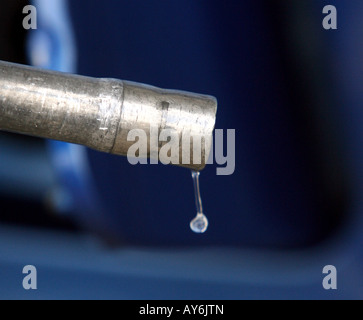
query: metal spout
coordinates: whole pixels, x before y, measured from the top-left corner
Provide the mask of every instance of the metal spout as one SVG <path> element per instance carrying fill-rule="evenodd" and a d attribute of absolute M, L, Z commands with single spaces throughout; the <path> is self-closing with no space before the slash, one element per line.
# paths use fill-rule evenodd
<path fill-rule="evenodd" d="M 51 71 L 41 70 L 36 68 L 0 61 L 0 130 L 13 132 L 79 144 L 99 151 L 126 156 L 129 149 L 135 142 L 128 140 L 129 132 L 134 129 L 144 130 L 151 141 L 151 128 L 155 128 L 159 133 L 164 129 L 170 129 L 177 133 L 180 143 L 185 136 L 197 137 L 201 142 L 201 156 L 196 162 L 192 150 L 195 146 L 195 142 L 189 144 L 190 150 L 183 150 L 183 142 L 179 146 L 180 161 L 174 164 L 189 168 L 198 171 L 203 169 L 208 159 L 211 148 L 212 138 L 216 118 L 217 102 L 214 97 L 179 91 L 162 89 L 142 84 L 113 79 L 99 79 Z M 160 151 L 165 142 L 158 144 L 156 153 Z M 152 148 L 148 148 L 147 157 L 152 156 Z M 189 159 L 183 159 L 182 154 L 187 154 Z"/>

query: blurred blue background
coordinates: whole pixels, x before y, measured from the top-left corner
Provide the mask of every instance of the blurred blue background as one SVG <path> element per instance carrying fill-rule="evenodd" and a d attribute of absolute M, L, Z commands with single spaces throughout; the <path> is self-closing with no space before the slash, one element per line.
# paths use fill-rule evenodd
<path fill-rule="evenodd" d="M 157 86 L 215 95 L 219 101 L 216 129 L 236 129 L 236 172 L 230 176 L 216 176 L 216 165 L 210 165 L 201 173 L 201 188 L 205 212 L 211 222 L 208 232 L 201 236 L 190 232 L 189 222 L 195 215 L 192 180 L 187 170 L 175 167 L 130 165 L 125 158 L 103 154 L 79 146 L 4 133 L 0 137 L 0 299 L 23 298 L 220 299 L 258 299 L 283 298 L 314 299 L 363 298 L 362 214 L 363 176 L 363 98 L 361 85 L 363 76 L 363 3 L 356 1 L 283 1 L 251 0 L 223 2 L 214 0 L 206 1 L 117 0 L 89 1 L 34 0 L 38 15 L 38 29 L 25 32 L 22 28 L 22 9 L 28 1 L 4 1 L 0 32 L 0 59 L 96 77 L 110 77 L 146 83 Z M 35 293 L 22 290 L 22 266 L 33 263 L 38 268 L 39 288 Z M 322 9 L 328 3 L 338 8 L 338 30 L 326 31 L 322 26 Z M 325 265 L 335 265 L 338 270 L 338 291 L 324 291 L 322 270 Z"/>

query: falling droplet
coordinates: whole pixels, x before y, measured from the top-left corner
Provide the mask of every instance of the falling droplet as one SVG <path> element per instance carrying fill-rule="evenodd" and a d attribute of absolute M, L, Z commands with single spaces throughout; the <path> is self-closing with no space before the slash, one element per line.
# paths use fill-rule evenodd
<path fill-rule="evenodd" d="M 206 216 L 204 215 L 203 210 L 201 197 L 200 192 L 199 180 L 200 172 L 194 171 L 192 171 L 192 175 L 194 186 L 195 200 L 196 202 L 197 216 L 191 221 L 190 226 L 191 230 L 196 233 L 203 233 L 207 230 L 208 226 L 208 220 Z"/>
<path fill-rule="evenodd" d="M 190 227 L 193 232 L 198 233 L 203 233 L 207 230 L 208 226 L 208 220 L 206 216 L 204 214 L 198 213 L 196 217 L 190 222 Z"/>

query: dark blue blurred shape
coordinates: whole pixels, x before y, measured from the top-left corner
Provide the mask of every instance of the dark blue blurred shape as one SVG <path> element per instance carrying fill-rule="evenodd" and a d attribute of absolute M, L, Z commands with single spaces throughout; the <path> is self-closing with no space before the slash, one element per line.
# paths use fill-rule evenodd
<path fill-rule="evenodd" d="M 216 176 L 215 167 L 209 166 L 201 175 L 202 194 L 206 213 L 210 221 L 210 230 L 202 236 L 192 234 L 189 229 L 189 221 L 195 214 L 192 184 L 189 171 L 177 168 L 160 166 L 130 166 L 126 159 L 89 151 L 89 159 L 103 209 L 98 213 L 109 235 L 131 243 L 147 245 L 186 245 L 211 244 L 239 246 L 244 245 L 275 247 L 294 247 L 312 244 L 324 238 L 339 221 L 344 199 L 327 193 L 321 183 L 320 154 L 314 153 L 312 145 L 316 143 L 305 123 L 311 116 L 306 104 L 321 103 L 307 99 L 296 103 L 290 96 L 296 93 L 289 83 L 295 78 L 293 61 L 288 65 L 281 59 L 288 59 L 289 51 L 283 45 L 284 29 L 293 27 L 292 23 L 279 23 L 280 19 L 288 20 L 288 15 L 294 12 L 293 6 L 263 1 L 245 1 L 225 3 L 218 1 L 108 1 L 77 1 L 70 4 L 78 46 L 80 74 L 101 77 L 113 77 L 147 83 L 162 87 L 180 89 L 215 95 L 219 102 L 216 128 L 236 129 L 236 172 L 231 176 Z M 307 35 L 325 41 L 327 37 L 321 26 L 322 17 L 319 5 L 311 5 L 311 11 L 301 13 L 309 15 L 317 9 L 315 31 Z"/>

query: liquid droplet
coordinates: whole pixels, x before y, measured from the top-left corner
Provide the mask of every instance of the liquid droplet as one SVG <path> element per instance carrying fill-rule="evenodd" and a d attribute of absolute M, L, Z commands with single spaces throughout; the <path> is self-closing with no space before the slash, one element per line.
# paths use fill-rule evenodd
<path fill-rule="evenodd" d="M 190 222 L 190 227 L 193 232 L 198 233 L 203 233 L 207 230 L 209 222 L 208 221 L 207 217 L 204 215 L 203 210 L 201 197 L 200 192 L 199 180 L 200 172 L 192 171 L 192 175 L 194 186 L 195 199 L 197 212 L 197 216 Z"/>
<path fill-rule="evenodd" d="M 196 217 L 190 222 L 190 227 L 193 232 L 198 233 L 203 233 L 207 230 L 208 226 L 209 223 L 207 218 L 204 214 L 198 213 Z"/>

